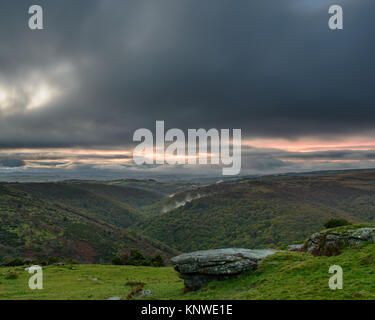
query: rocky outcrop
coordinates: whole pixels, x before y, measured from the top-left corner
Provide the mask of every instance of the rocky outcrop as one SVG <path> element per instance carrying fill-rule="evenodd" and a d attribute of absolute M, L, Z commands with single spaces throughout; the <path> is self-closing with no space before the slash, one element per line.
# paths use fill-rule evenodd
<path fill-rule="evenodd" d="M 303 250 L 308 252 L 314 255 L 325 255 L 329 256 L 339 254 L 342 249 L 346 247 L 359 244 L 366 241 L 366 242 L 375 243 L 375 227 L 371 227 L 355 228 L 346 227 L 344 228 L 340 228 L 329 230 L 325 230 L 321 232 L 313 234 L 310 238 L 307 239 L 303 246 Z"/>
<path fill-rule="evenodd" d="M 203 284 L 213 280 L 218 280 L 225 279 L 231 276 L 236 275 L 248 270 L 256 268 L 261 259 L 276 252 L 273 250 L 257 250 L 230 248 L 222 249 L 199 251 L 183 254 L 170 259 L 176 271 L 179 272 L 180 276 L 184 281 L 187 290 L 195 290 L 200 288 Z"/>

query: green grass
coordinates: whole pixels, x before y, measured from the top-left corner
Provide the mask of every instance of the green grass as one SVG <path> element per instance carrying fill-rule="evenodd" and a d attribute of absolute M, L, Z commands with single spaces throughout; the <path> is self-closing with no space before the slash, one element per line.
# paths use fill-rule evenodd
<path fill-rule="evenodd" d="M 67 300 L 71 299 L 82 300 L 101 300 L 116 296 L 124 298 L 131 292 L 131 287 L 125 284 L 129 281 L 135 280 L 145 283 L 144 289 L 151 289 L 155 294 L 155 298 L 160 298 L 169 296 L 182 291 L 183 287 L 183 283 L 171 267 L 160 268 L 125 266 L 97 265 L 74 265 L 72 266 L 48 266 L 43 268 L 43 284 L 44 288 L 41 290 L 31 290 L 28 286 L 28 280 L 32 275 L 25 271 L 24 267 L 6 268 L 0 268 L 0 300 L 9 299 L 15 300 L 22 299 L 48 299 Z M 15 271 L 19 277 L 18 279 L 5 279 L 7 271 Z M 97 281 L 91 280 L 97 277 Z"/>
<path fill-rule="evenodd" d="M 144 289 L 151 289 L 154 294 L 150 299 L 375 299 L 375 244 L 363 245 L 343 251 L 341 255 L 330 257 L 314 257 L 309 254 L 293 252 L 281 252 L 267 258 L 260 265 L 258 269 L 228 280 L 211 282 L 197 291 L 183 294 L 183 282 L 178 277 L 176 272 L 170 267 L 161 268 L 99 265 L 75 265 L 76 270 L 72 270 L 72 266 L 50 266 L 44 268 L 44 289 L 32 291 L 28 287 L 28 279 L 31 275 L 26 272 L 23 267 L 13 268 L 0 268 L 0 299 L 106 299 L 117 295 L 125 299 L 131 288 L 124 283 L 133 280 L 145 283 Z M 332 291 L 328 286 L 328 280 L 333 275 L 328 273 L 329 267 L 336 264 L 342 266 L 344 274 L 343 290 Z M 20 276 L 16 279 L 5 279 L 7 271 L 14 271 Z M 94 276 L 99 281 L 93 281 Z"/>
<path fill-rule="evenodd" d="M 212 282 L 200 291 L 186 294 L 185 297 L 189 299 L 247 299 L 251 300 L 274 299 L 296 299 L 311 300 L 322 299 L 326 300 L 343 299 L 375 299 L 375 244 L 367 247 L 347 250 L 338 256 L 330 257 L 314 257 L 307 253 L 286 252 L 278 253 L 265 259 L 258 269 L 240 277 L 222 282 Z M 343 269 L 343 289 L 334 291 L 329 288 L 328 281 L 332 274 L 327 273 L 331 265 L 340 265 Z"/>

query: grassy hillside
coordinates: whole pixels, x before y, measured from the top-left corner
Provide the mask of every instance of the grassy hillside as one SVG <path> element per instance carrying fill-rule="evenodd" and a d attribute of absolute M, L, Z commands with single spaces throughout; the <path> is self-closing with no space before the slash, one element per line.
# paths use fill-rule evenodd
<path fill-rule="evenodd" d="M 200 189 L 201 193 L 206 195 L 174 210 L 145 218 L 133 227 L 138 231 L 148 236 L 169 244 L 182 251 L 234 246 L 252 248 L 278 246 L 283 244 L 303 241 L 310 234 L 320 230 L 329 218 L 344 218 L 354 223 L 361 222 L 372 222 L 375 218 L 375 173 L 371 172 L 363 173 L 325 175 L 321 176 L 275 176 L 258 179 L 250 179 L 234 182 L 208 186 Z M 160 205 L 153 204 L 154 209 Z M 161 205 L 165 205 L 164 199 Z"/>
<path fill-rule="evenodd" d="M 83 198 L 80 205 L 66 205 L 52 199 L 55 191 L 58 199 L 64 198 L 67 194 L 61 195 L 60 191 L 66 192 L 66 189 L 43 188 L 43 196 L 33 192 L 28 193 L 10 185 L 0 185 L 0 258 L 11 257 L 18 257 L 41 258 L 49 256 L 57 256 L 65 258 L 71 258 L 81 262 L 94 262 L 109 261 L 119 251 L 126 251 L 132 248 L 136 248 L 150 255 L 160 252 L 167 257 L 177 252 L 155 240 L 150 240 L 133 232 L 127 231 L 117 226 L 137 217 L 135 213 L 122 206 L 116 206 L 112 203 L 99 200 L 90 204 L 95 199 Z M 91 210 L 97 203 L 106 204 L 108 207 L 101 207 Z M 73 197 L 78 203 L 79 195 L 75 194 L 73 189 L 68 189 L 73 193 Z"/>
<path fill-rule="evenodd" d="M 163 196 L 168 196 L 177 193 L 195 189 L 199 187 L 199 183 L 177 182 L 162 182 L 151 179 L 147 180 L 127 179 L 123 179 L 121 180 L 116 180 L 107 182 L 107 184 L 118 186 L 124 186 L 137 188 L 139 189 L 152 191 L 165 195 Z"/>
<path fill-rule="evenodd" d="M 294 252 L 281 252 L 266 258 L 260 265 L 258 269 L 229 280 L 211 282 L 195 292 L 183 293 L 183 283 L 171 267 L 163 268 L 120 266 L 88 265 L 63 266 L 50 266 L 44 268 L 44 290 L 31 291 L 27 286 L 29 275 L 22 267 L 12 268 L 0 268 L 0 299 L 106 299 L 116 296 L 126 299 L 132 288 L 125 284 L 130 281 L 138 281 L 144 283 L 143 289 L 151 289 L 154 295 L 148 298 L 153 299 L 302 299 L 375 299 L 375 244 L 359 246 L 355 248 L 347 249 L 340 255 L 331 257 L 314 257 L 309 254 Z M 328 280 L 333 275 L 328 273 L 328 268 L 333 265 L 340 265 L 343 269 L 343 289 L 334 291 L 328 288 Z M 10 273 L 15 271 L 17 279 L 6 279 Z M 91 280 L 97 277 L 97 281 Z"/>
<path fill-rule="evenodd" d="M 136 222 L 140 218 L 139 214 L 135 209 L 124 203 L 86 190 L 71 184 L 65 183 L 17 183 L 13 184 L 6 184 L 5 187 L 9 190 L 16 190 L 26 193 L 35 198 L 40 199 L 66 210 L 75 210 L 88 213 L 93 218 L 120 227 L 127 227 Z"/>
<path fill-rule="evenodd" d="M 137 209 L 142 209 L 143 207 L 151 205 L 163 199 L 166 196 L 160 192 L 143 189 L 138 188 L 120 184 L 112 184 L 93 182 L 90 183 L 86 182 L 78 182 L 73 184 L 74 187 L 83 190 L 87 191 L 101 197 L 120 202 L 127 205 Z"/>

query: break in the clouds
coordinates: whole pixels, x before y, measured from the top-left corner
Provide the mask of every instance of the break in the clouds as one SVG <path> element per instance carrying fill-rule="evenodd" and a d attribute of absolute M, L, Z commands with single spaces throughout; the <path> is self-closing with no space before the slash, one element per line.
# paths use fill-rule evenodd
<path fill-rule="evenodd" d="M 129 152 L 132 133 L 139 128 L 153 128 L 156 120 L 165 120 L 168 128 L 241 128 L 246 139 L 284 140 L 291 146 L 301 140 L 318 141 L 323 145 L 327 140 L 335 150 L 335 142 L 344 141 L 353 136 L 375 141 L 375 95 L 374 91 L 375 45 L 373 39 L 375 4 L 372 0 L 318 0 L 264 0 L 260 1 L 188 0 L 92 0 L 36 1 L 44 10 L 45 30 L 31 31 L 27 26 L 27 10 L 35 1 L 17 0 L 2 0 L 0 6 L 0 147 L 7 150 L 1 166 L 10 162 L 10 167 L 25 168 L 40 166 L 66 169 L 81 167 L 128 166 L 128 160 L 110 155 L 106 160 L 92 157 L 84 153 L 65 154 L 62 160 L 58 148 L 73 148 L 105 150 L 119 149 Z M 330 153 L 295 154 L 277 145 L 253 154 L 245 152 L 244 172 L 273 172 L 293 170 L 371 166 L 372 153 L 353 151 L 357 146 Z M 328 6 L 339 3 L 344 9 L 344 30 L 336 33 L 328 29 Z M 35 149 L 23 157 L 19 153 L 20 148 Z M 56 151 L 40 151 L 46 148 Z"/>

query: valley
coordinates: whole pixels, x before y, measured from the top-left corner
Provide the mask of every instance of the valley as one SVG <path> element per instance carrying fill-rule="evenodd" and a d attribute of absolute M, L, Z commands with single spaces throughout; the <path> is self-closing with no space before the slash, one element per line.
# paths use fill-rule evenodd
<path fill-rule="evenodd" d="M 354 223 L 375 221 L 375 173 L 370 170 L 350 172 L 344 171 L 252 177 L 209 184 L 174 182 L 160 182 L 153 180 L 120 180 L 106 181 L 70 180 L 58 182 L 18 183 L 0 183 L 0 261 L 11 257 L 34 258 L 46 258 L 50 256 L 73 259 L 81 263 L 108 263 L 118 255 L 137 249 L 149 257 L 161 253 L 167 263 L 171 256 L 184 252 L 228 247 L 259 248 L 279 248 L 292 243 L 299 243 L 312 233 L 321 230 L 325 222 L 331 218 L 342 218 Z"/>

